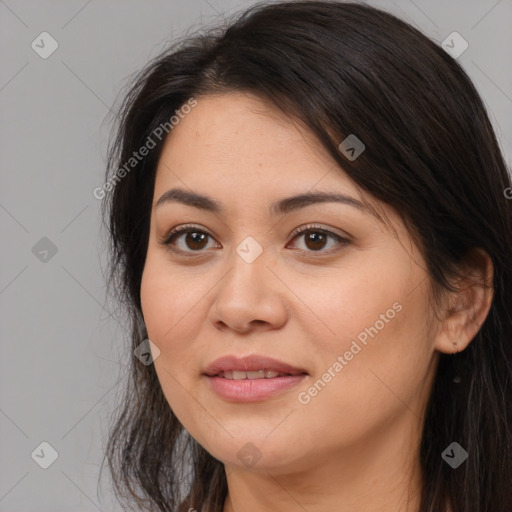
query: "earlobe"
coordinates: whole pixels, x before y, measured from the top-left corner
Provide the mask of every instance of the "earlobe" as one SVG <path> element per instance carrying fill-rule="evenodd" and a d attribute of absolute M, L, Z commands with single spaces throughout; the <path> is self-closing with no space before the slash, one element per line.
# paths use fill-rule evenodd
<path fill-rule="evenodd" d="M 435 340 L 435 348 L 441 352 L 451 354 L 463 351 L 475 337 L 485 321 L 490 309 L 494 292 L 492 284 L 493 280 L 493 267 L 491 259 L 485 251 L 479 248 L 475 248 L 469 252 L 461 266 L 462 274 L 455 283 L 456 291 L 446 291 L 447 295 L 440 325 Z"/>

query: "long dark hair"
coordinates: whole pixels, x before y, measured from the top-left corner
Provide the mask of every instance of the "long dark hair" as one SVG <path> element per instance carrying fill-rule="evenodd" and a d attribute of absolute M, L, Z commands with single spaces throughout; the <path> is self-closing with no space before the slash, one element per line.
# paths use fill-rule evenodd
<path fill-rule="evenodd" d="M 472 247 L 480 247 L 490 255 L 494 268 L 494 296 L 489 314 L 477 335 L 465 350 L 454 355 L 441 354 L 427 410 L 420 452 L 423 482 L 420 512 L 438 512 L 450 505 L 452 512 L 512 512 L 512 201 L 506 199 L 511 180 L 484 105 L 463 68 L 439 46 L 405 22 L 388 13 L 362 4 L 324 1 L 301 1 L 254 5 L 224 27 L 204 30 L 179 42 L 154 59 L 136 77 L 124 97 L 113 142 L 109 150 L 106 192 L 103 210 L 110 240 L 111 262 L 109 281 L 128 314 L 131 330 L 129 352 L 147 337 L 141 310 L 140 286 L 147 248 L 156 168 L 164 136 L 148 154 L 126 169 L 126 161 L 189 99 L 216 92 L 247 91 L 266 99 L 308 128 L 358 186 L 397 210 L 422 251 L 434 290 L 448 288 L 460 262 Z M 111 429 L 106 454 L 118 497 L 137 510 L 182 511 L 190 507 L 213 512 L 221 511 L 228 490 L 223 464 L 208 453 L 183 428 L 166 401 L 153 365 L 145 366 L 132 356 L 125 398 Z M 455 440 L 470 454 L 465 463 L 455 470 L 443 461 L 441 454 Z M 352 162 L 337 147 L 351 133 L 365 143 L 366 150 Z"/>

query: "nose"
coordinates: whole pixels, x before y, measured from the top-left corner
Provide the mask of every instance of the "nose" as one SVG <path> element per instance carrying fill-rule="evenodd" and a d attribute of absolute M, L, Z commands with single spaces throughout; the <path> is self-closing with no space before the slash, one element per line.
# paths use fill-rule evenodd
<path fill-rule="evenodd" d="M 231 330 L 244 334 L 254 330 L 263 331 L 281 328 L 287 320 L 287 311 L 285 307 L 285 288 L 268 265 L 269 261 L 264 252 L 253 263 L 248 263 L 235 252 L 232 267 L 221 279 L 216 289 L 216 294 L 208 315 L 208 319 L 218 330 Z"/>

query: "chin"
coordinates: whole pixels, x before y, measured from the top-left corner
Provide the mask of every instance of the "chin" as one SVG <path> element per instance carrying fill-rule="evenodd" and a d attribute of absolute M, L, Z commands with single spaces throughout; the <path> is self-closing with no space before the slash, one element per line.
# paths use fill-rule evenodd
<path fill-rule="evenodd" d="M 209 443 L 202 445 L 212 456 L 226 465 L 233 466 L 243 470 L 259 472 L 260 471 L 270 471 L 283 470 L 289 466 L 295 468 L 297 467 L 297 459 L 301 457 L 293 447 L 298 445 L 277 435 L 273 440 L 255 432 L 253 436 L 246 428 L 243 436 L 231 438 L 220 444 L 217 437 L 214 443 Z"/>

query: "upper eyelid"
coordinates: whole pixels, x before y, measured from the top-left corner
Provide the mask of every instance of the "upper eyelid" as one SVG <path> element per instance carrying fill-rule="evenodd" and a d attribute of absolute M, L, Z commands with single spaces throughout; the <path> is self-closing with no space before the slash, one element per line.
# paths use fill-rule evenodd
<path fill-rule="evenodd" d="M 342 239 L 351 237 L 347 234 L 343 235 L 336 233 L 333 229 L 335 228 L 325 227 L 314 223 L 310 223 L 293 230 L 289 236 L 294 237 L 299 234 L 303 234 L 304 232 L 316 230 L 325 232 L 332 236 L 337 237 Z"/>

